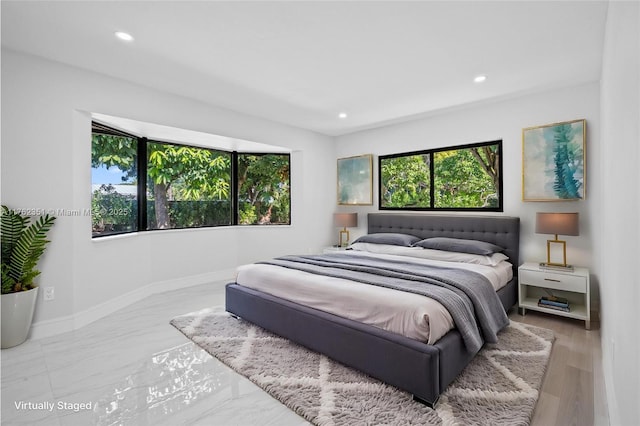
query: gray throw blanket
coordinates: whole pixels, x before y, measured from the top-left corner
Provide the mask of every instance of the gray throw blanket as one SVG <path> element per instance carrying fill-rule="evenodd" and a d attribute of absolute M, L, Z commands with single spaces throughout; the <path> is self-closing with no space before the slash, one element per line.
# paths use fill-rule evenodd
<path fill-rule="evenodd" d="M 382 259 L 363 256 L 346 256 L 339 253 L 332 254 L 301 256 L 286 256 L 259 263 L 275 265 L 321 275 L 347 279 L 359 282 L 427 296 L 441 303 L 450 313 L 464 341 L 467 350 L 474 353 L 479 351 L 485 341 L 492 343 L 497 342 L 497 333 L 510 322 L 496 293 L 488 279 L 476 272 L 460 269 L 420 265 L 405 261 Z"/>

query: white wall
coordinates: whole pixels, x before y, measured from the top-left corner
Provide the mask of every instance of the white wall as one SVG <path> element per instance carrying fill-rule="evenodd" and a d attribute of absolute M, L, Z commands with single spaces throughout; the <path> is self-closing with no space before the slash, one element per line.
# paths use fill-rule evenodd
<path fill-rule="evenodd" d="M 597 287 L 599 271 L 592 254 L 597 241 L 595 232 L 600 214 L 601 173 L 600 164 L 599 84 L 595 83 L 567 88 L 490 103 L 485 103 L 453 110 L 421 119 L 344 136 L 337 138 L 336 153 L 340 157 L 371 153 L 381 155 L 503 139 L 503 153 L 504 215 L 521 217 L 521 261 L 541 261 L 546 259 L 546 241 L 550 236 L 534 234 L 536 211 L 576 211 L 580 213 L 580 237 L 562 236 L 567 242 L 567 258 L 570 263 L 591 267 L 593 298 L 597 307 Z M 559 202 L 523 202 L 521 194 L 522 182 L 522 128 L 582 118 L 587 120 L 587 134 L 586 199 L 581 201 Z M 377 200 L 373 207 L 359 207 L 359 228 L 353 235 L 366 232 L 366 212 L 377 210 Z M 378 200 L 377 165 L 374 179 L 374 199 Z"/>
<path fill-rule="evenodd" d="M 236 265 L 256 260 L 293 252 L 308 252 L 329 244 L 334 230 L 331 223 L 335 202 L 335 186 L 322 182 L 331 182 L 335 175 L 335 156 L 332 138 L 194 101 L 46 60 L 2 49 L 2 203 L 12 208 L 68 209 L 90 209 L 91 176 L 90 161 L 90 112 L 94 112 L 292 148 L 292 225 L 272 227 L 234 227 L 150 232 L 92 240 L 90 217 L 59 217 L 51 234 L 52 242 L 41 263 L 40 286 L 55 286 L 55 300 L 45 302 L 40 298 L 36 308 L 34 328 L 47 324 L 56 331 L 75 326 L 108 312 L 114 305 L 110 303 L 122 295 L 138 298 L 148 294 L 151 286 L 166 288 L 231 276 Z"/>
<path fill-rule="evenodd" d="M 611 425 L 637 425 L 640 420 L 640 327 L 639 307 L 640 303 L 640 280 L 638 276 L 638 265 L 640 258 L 640 84 L 640 5 L 636 2 L 616 2 L 609 3 L 605 40 L 601 86 L 602 146 L 601 168 L 605 171 L 602 177 L 602 217 L 600 230 L 601 238 L 599 257 L 601 268 L 602 305 L 601 318 L 603 365 L 606 382 Z"/>

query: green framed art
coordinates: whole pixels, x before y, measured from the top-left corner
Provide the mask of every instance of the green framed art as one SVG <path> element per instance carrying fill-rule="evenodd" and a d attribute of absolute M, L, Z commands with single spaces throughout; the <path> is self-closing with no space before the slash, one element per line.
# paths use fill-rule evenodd
<path fill-rule="evenodd" d="M 570 201 L 585 199 L 585 172 L 586 156 L 585 152 L 586 138 L 586 119 L 569 121 L 534 127 L 524 128 L 522 132 L 522 201 Z"/>
<path fill-rule="evenodd" d="M 373 175 L 373 154 L 356 156 L 343 158 L 337 160 L 337 201 L 338 205 L 373 205 L 373 193 L 372 189 Z"/>

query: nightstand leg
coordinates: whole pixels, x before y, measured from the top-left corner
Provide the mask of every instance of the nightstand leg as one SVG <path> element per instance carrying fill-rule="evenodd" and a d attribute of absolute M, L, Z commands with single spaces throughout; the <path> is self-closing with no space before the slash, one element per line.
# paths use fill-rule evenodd
<path fill-rule="evenodd" d="M 525 308 L 519 308 L 520 314 L 521 316 L 525 316 L 526 310 Z"/>
<path fill-rule="evenodd" d="M 590 320 L 585 320 L 585 329 L 589 330 L 591 329 L 590 324 Z"/>

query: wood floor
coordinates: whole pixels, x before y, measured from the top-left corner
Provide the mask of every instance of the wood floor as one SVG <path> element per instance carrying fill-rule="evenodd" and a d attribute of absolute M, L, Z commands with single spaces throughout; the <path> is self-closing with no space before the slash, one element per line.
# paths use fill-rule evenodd
<path fill-rule="evenodd" d="M 532 426 L 580 426 L 593 425 L 602 426 L 609 425 L 609 421 L 602 365 L 599 323 L 591 321 L 592 330 L 585 330 L 584 322 L 531 311 L 522 316 L 513 309 L 509 316 L 511 320 L 534 325 L 554 330 L 556 336 L 549 365 L 532 421 Z"/>

